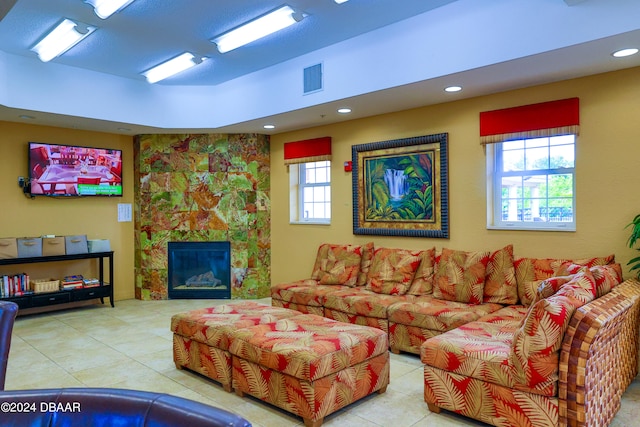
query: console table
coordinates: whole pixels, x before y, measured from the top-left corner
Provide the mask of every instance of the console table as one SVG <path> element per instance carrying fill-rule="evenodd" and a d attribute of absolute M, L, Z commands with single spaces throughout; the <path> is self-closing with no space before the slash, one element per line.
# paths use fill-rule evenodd
<path fill-rule="evenodd" d="M 76 302 L 100 298 L 101 301 L 104 305 L 104 298 L 109 297 L 111 305 L 114 308 L 113 285 L 113 251 L 101 252 L 67 255 L 0 259 L 0 266 L 7 265 L 14 265 L 52 262 L 89 259 L 99 259 L 99 278 L 100 286 L 68 290 L 62 290 L 50 292 L 8 297 L 1 299 L 14 302 L 22 309 L 27 309 L 59 304 Z M 110 284 L 104 281 L 104 261 L 106 258 L 109 262 L 108 268 Z"/>

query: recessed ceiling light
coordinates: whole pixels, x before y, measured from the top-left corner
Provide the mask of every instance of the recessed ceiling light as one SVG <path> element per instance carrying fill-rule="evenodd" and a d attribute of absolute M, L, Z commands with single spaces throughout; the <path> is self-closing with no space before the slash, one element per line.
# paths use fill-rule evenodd
<path fill-rule="evenodd" d="M 452 93 L 454 92 L 458 92 L 462 90 L 462 87 L 460 86 L 449 86 L 444 89 L 444 91 Z"/>
<path fill-rule="evenodd" d="M 612 54 L 613 56 L 618 58 L 623 57 L 630 56 L 636 54 L 639 50 L 636 48 L 629 48 L 625 49 L 619 50 Z"/>
<path fill-rule="evenodd" d="M 272 124 L 266 124 L 262 127 L 265 129 L 275 129 L 276 126 Z"/>
<path fill-rule="evenodd" d="M 343 114 L 347 114 L 352 112 L 351 108 L 343 107 L 345 108 L 339 108 L 337 111 L 338 113 Z"/>

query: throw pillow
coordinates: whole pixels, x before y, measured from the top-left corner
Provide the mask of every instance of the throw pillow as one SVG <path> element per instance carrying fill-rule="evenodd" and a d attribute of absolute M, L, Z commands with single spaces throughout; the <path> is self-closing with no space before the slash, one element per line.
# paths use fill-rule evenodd
<path fill-rule="evenodd" d="M 421 251 L 414 251 L 402 249 L 382 248 L 375 249 L 371 267 L 369 271 L 366 289 L 380 294 L 397 295 L 402 295 L 406 293 L 412 281 L 421 259 Z"/>
<path fill-rule="evenodd" d="M 318 277 L 320 285 L 338 285 L 355 286 L 357 282 L 360 269 L 362 254 L 362 246 L 342 245 L 327 245 L 326 253 L 326 257 L 320 261 Z"/>
<path fill-rule="evenodd" d="M 513 245 L 508 245 L 503 248 L 490 254 L 487 266 L 485 280 L 483 301 L 489 303 L 495 303 L 509 305 L 517 303 L 518 297 L 513 254 Z"/>
<path fill-rule="evenodd" d="M 415 274 L 409 290 L 408 290 L 407 294 L 414 295 L 425 295 L 432 294 L 433 290 L 435 259 L 435 247 L 422 252 L 420 264 Z"/>
<path fill-rule="evenodd" d="M 369 242 L 362 246 L 363 250 L 358 279 L 356 286 L 362 286 L 366 285 L 367 281 L 367 277 L 371 266 L 374 253 L 374 242 Z"/>
<path fill-rule="evenodd" d="M 595 282 L 596 297 L 598 298 L 606 294 L 618 284 L 622 281 L 622 269 L 620 263 L 612 263 L 607 265 L 595 265 L 589 268 L 589 271 L 593 274 Z M 574 274 L 587 268 L 586 266 L 567 262 L 568 263 L 563 263 L 559 270 L 562 273 Z"/>
<path fill-rule="evenodd" d="M 465 303 L 478 304 L 482 304 L 486 270 L 489 259 L 490 252 L 486 251 L 469 252 L 452 250 L 443 248 L 440 260 L 437 264 L 433 294 L 434 298 Z"/>
<path fill-rule="evenodd" d="M 328 251 L 330 245 L 326 243 L 319 245 L 311 276 L 311 279 L 318 280 L 320 276 L 321 272 L 321 264 L 324 259 L 326 259 Z"/>

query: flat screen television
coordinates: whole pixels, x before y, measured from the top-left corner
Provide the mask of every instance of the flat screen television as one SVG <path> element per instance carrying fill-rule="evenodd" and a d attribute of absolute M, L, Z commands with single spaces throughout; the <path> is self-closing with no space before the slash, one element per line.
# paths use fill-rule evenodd
<path fill-rule="evenodd" d="M 33 196 L 122 196 L 122 150 L 30 142 L 29 147 L 29 188 L 27 192 Z"/>

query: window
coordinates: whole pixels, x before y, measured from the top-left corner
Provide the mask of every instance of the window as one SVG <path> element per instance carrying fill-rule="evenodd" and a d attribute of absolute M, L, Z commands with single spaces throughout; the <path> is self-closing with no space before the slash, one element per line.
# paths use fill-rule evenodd
<path fill-rule="evenodd" d="M 331 216 L 330 161 L 317 161 L 290 165 L 290 221 L 293 223 L 321 223 L 326 224 L 330 223 Z"/>
<path fill-rule="evenodd" d="M 556 230 L 575 231 L 575 135 L 557 136 L 514 140 L 487 145 L 488 196 L 488 228 L 532 230 Z"/>

